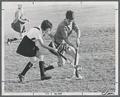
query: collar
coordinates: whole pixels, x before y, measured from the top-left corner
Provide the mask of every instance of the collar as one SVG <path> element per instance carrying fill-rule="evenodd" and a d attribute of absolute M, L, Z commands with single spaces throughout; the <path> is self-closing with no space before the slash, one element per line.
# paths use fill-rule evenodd
<path fill-rule="evenodd" d="M 64 22 L 65 26 L 69 26 L 67 23 L 67 19 L 64 19 Z M 73 20 L 72 25 L 74 22 Z"/>
<path fill-rule="evenodd" d="M 64 22 L 65 26 L 69 26 L 67 24 L 67 19 L 64 19 Z"/>

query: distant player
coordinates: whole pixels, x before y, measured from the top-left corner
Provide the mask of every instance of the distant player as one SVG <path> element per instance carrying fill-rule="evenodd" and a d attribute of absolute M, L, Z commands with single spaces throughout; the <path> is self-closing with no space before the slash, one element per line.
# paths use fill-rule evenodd
<path fill-rule="evenodd" d="M 52 26 L 51 22 L 47 21 L 49 20 L 44 20 L 41 24 L 41 28 L 40 26 L 38 27 L 34 27 L 29 30 L 24 37 L 18 47 L 16 52 L 21 55 L 26 56 L 24 57 L 29 57 L 30 59 L 30 60 L 22 72 L 18 75 L 20 82 L 23 82 L 24 77 L 27 71 L 32 67 L 34 63 L 36 63 L 35 57 L 36 59 L 36 56 L 39 60 L 39 65 L 41 77 L 41 81 L 42 80 L 50 79 L 52 77 L 50 76 L 45 75 L 45 71 L 51 69 L 53 69 L 53 66 L 51 66 L 45 67 L 44 57 L 44 53 L 45 52 L 41 51 L 41 47 L 42 48 L 46 49 L 51 50 L 57 53 L 57 50 L 45 45 L 43 39 L 44 35 L 48 35 L 49 36 L 51 32 Z"/>
<path fill-rule="evenodd" d="M 74 62 L 76 51 L 78 48 L 79 47 L 75 46 L 80 44 L 80 37 L 81 33 L 80 30 L 76 24 L 74 20 L 74 12 L 70 10 L 66 12 L 66 18 L 58 25 L 57 30 L 55 33 L 54 37 L 53 35 L 54 39 L 54 44 L 58 50 L 58 51 L 64 55 L 67 54 L 71 56 L 72 56 Z M 72 44 L 69 40 L 69 36 L 73 33 L 77 32 L 75 33 L 77 33 L 76 41 L 76 45 Z M 65 65 L 65 60 L 60 56 L 58 56 L 58 66 L 63 66 L 64 63 Z M 52 47 L 53 47 L 52 42 L 48 45 Z M 78 56 L 79 58 L 79 55 Z"/>
<path fill-rule="evenodd" d="M 29 22 L 29 20 L 24 17 L 23 9 L 22 4 L 18 4 L 18 8 L 16 12 L 15 13 L 15 18 L 11 25 L 11 26 L 13 29 L 14 30 L 20 34 L 20 39 L 24 38 L 23 37 L 23 33 L 27 31 L 26 30 L 25 26 L 26 22 Z M 17 38 L 9 39 L 8 37 L 7 43 L 9 44 L 13 41 L 20 40 Z"/>

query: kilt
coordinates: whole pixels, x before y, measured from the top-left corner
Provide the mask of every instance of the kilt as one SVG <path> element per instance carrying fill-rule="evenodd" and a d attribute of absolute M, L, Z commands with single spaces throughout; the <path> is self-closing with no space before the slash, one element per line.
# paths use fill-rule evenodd
<path fill-rule="evenodd" d="M 17 32 L 22 33 L 23 32 L 24 32 L 25 28 L 25 25 L 23 24 L 26 24 L 18 20 L 15 24 L 14 22 L 12 23 L 11 24 L 12 29 L 16 31 Z M 22 31 L 22 32 L 21 31 L 21 25 L 24 25 Z"/>
<path fill-rule="evenodd" d="M 26 36 L 24 36 L 24 37 L 20 43 L 18 47 L 16 52 L 21 55 L 25 56 L 26 57 L 32 57 L 36 56 L 37 50 L 39 50 L 39 49 L 35 44 L 35 42 L 34 42 Z"/>

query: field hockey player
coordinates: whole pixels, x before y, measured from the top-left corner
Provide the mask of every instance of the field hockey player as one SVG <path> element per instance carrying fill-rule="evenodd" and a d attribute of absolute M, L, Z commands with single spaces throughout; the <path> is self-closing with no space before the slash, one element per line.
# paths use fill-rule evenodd
<path fill-rule="evenodd" d="M 19 40 L 21 40 L 23 37 L 23 33 L 26 32 L 26 27 L 25 26 L 27 22 L 28 22 L 30 21 L 26 18 L 25 17 L 23 12 L 23 8 L 22 4 L 18 4 L 18 8 L 15 13 L 15 18 L 11 24 L 11 28 L 15 31 L 19 33 L 20 37 L 19 35 L 19 38 L 15 38 L 9 39 L 8 37 L 7 44 L 9 44 L 14 41 Z"/>
<path fill-rule="evenodd" d="M 44 20 L 41 24 L 41 28 L 40 26 L 31 28 L 26 34 L 23 38 L 21 42 L 18 47 L 16 52 L 21 55 L 26 56 L 24 57 L 29 57 L 30 60 L 26 66 L 20 74 L 18 75 L 20 82 L 23 82 L 24 77 L 26 73 L 33 65 L 36 61 L 35 58 L 38 58 L 39 60 L 39 65 L 41 77 L 41 80 L 46 80 L 51 78 L 51 76 L 49 76 L 45 75 L 45 71 L 48 70 L 55 68 L 51 65 L 50 65 L 47 67 L 45 67 L 44 56 L 44 52 L 40 50 L 42 49 L 40 48 L 51 50 L 57 53 L 57 50 L 44 44 L 43 37 L 44 39 L 44 35 L 48 35 L 48 37 L 51 32 L 52 27 L 52 23 L 50 21 L 46 20 Z"/>
<path fill-rule="evenodd" d="M 73 66 L 76 67 L 75 65 L 77 64 L 78 66 L 79 60 L 79 54 L 77 54 L 77 59 L 78 59 L 76 64 L 74 64 L 76 52 L 78 48 L 78 47 L 74 45 L 70 42 L 68 38 L 69 38 L 70 35 L 74 32 L 78 33 L 77 34 L 76 40 L 76 44 L 79 45 L 80 43 L 80 34 L 81 34 L 80 30 L 76 24 L 74 20 L 74 12 L 70 10 L 69 9 L 66 13 L 66 18 L 58 25 L 57 30 L 55 33 L 54 37 L 53 35 L 54 39 L 54 44 L 56 48 L 57 48 L 59 52 L 65 56 L 65 54 L 67 54 L 71 56 L 73 60 Z M 58 66 L 63 66 L 65 63 L 65 61 L 63 57 L 59 56 L 58 57 Z M 53 47 L 52 42 L 48 45 L 51 47 Z M 82 76 L 78 76 L 81 78 L 82 78 Z M 75 75 L 75 72 L 74 73 Z"/>

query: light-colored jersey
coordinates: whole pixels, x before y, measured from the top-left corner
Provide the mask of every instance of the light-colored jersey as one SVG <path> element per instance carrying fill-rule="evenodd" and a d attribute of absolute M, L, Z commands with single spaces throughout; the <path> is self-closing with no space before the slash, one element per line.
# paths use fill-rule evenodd
<path fill-rule="evenodd" d="M 39 40 L 37 39 L 44 40 L 42 39 L 43 35 L 42 37 L 42 31 L 34 27 L 35 28 L 30 29 L 25 35 L 30 39 L 32 39 Z"/>
<path fill-rule="evenodd" d="M 34 27 L 32 28 L 27 32 L 24 33 L 23 36 L 26 36 L 33 41 L 34 41 L 36 46 L 40 48 L 39 49 L 42 47 L 40 43 L 39 43 L 40 40 L 42 44 L 43 42 L 44 44 L 43 35 L 41 29 L 37 27 Z M 38 40 L 39 40 L 39 41 L 38 41 Z"/>
<path fill-rule="evenodd" d="M 63 21 L 59 24 L 56 32 L 54 36 L 55 41 L 60 44 L 63 40 L 69 37 L 69 36 L 72 32 L 72 30 L 76 30 L 74 31 L 78 30 L 78 28 L 76 24 L 74 23 L 76 22 L 72 22 L 72 24 L 68 25 L 67 24 L 66 20 Z"/>

